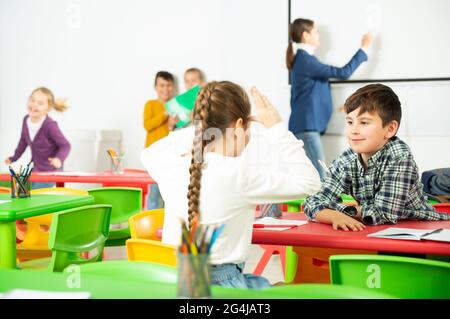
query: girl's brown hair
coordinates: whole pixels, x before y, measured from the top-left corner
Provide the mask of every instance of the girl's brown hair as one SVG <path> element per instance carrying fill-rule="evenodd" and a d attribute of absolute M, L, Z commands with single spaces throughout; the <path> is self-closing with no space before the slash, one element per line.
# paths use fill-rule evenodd
<path fill-rule="evenodd" d="M 192 158 L 189 170 L 190 174 L 190 182 L 188 188 L 188 201 L 189 229 L 195 214 L 200 218 L 199 205 L 202 172 L 203 154 L 206 146 L 214 140 L 214 136 L 210 139 L 203 138 L 205 131 L 212 128 L 220 130 L 225 136 L 225 130 L 240 118 L 243 120 L 244 127 L 247 127 L 250 120 L 251 107 L 248 96 L 240 86 L 231 82 L 225 81 L 218 82 L 214 81 L 203 87 L 197 96 L 193 112 L 193 116 L 195 127 L 195 134 L 193 142 Z"/>
<path fill-rule="evenodd" d="M 54 95 L 51 90 L 45 87 L 39 87 L 32 91 L 31 96 L 36 92 L 40 92 L 46 96 L 48 100 L 48 103 L 49 107 L 54 109 L 59 112 L 63 112 L 67 110 L 68 106 L 66 102 L 66 99 L 55 99 Z"/>
<path fill-rule="evenodd" d="M 286 65 L 289 70 L 292 69 L 293 64 L 295 57 L 295 55 L 293 51 L 292 42 L 300 43 L 302 39 L 303 32 L 309 32 L 314 28 L 314 23 L 312 20 L 299 18 L 295 20 L 291 23 L 289 33 L 290 31 L 290 39 L 286 53 Z"/>

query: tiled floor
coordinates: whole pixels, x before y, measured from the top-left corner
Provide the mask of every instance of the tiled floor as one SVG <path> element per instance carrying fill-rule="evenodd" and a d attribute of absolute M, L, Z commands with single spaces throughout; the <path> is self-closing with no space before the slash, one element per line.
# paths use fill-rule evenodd
<path fill-rule="evenodd" d="M 284 281 L 281 265 L 280 259 L 279 255 L 274 255 L 270 260 L 264 271 L 262 275 L 268 279 L 272 284 Z M 253 273 L 254 270 L 264 251 L 257 245 L 252 245 L 251 251 L 244 270 L 245 273 Z M 106 247 L 105 250 L 107 260 L 120 259 L 127 259 L 126 251 L 125 247 Z"/>

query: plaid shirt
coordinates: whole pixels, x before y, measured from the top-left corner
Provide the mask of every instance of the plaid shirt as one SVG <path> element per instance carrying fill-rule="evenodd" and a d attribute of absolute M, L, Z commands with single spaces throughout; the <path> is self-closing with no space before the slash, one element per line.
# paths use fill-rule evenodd
<path fill-rule="evenodd" d="M 385 146 L 370 158 L 366 170 L 362 165 L 358 154 L 349 148 L 333 162 L 328 175 L 322 186 L 321 190 L 316 194 L 307 198 L 305 202 L 305 213 L 310 220 L 315 220 L 317 213 L 324 209 L 330 209 L 342 212 L 351 216 L 349 212 L 344 210 L 347 206 L 342 203 L 341 193 L 352 195 L 361 207 L 361 212 L 364 223 L 373 225 L 389 223 L 395 224 L 399 219 L 438 220 L 450 220 L 450 214 L 442 214 L 434 211 L 433 207 L 428 203 L 418 173 L 418 169 L 408 146 L 397 137 L 388 141 Z"/>

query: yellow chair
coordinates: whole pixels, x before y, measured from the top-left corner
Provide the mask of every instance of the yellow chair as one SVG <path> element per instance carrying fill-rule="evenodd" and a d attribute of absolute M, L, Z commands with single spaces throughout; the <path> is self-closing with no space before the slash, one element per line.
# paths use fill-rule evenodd
<path fill-rule="evenodd" d="M 48 246 L 49 231 L 52 219 L 52 213 L 28 218 L 24 219 L 27 223 L 27 229 L 23 241 L 17 245 L 17 258 L 22 261 L 32 259 L 50 257 L 52 253 Z M 88 192 L 83 190 L 67 188 L 62 187 L 60 188 L 45 188 L 33 190 L 31 191 L 31 195 L 41 194 L 52 195 L 88 195 Z"/>
<path fill-rule="evenodd" d="M 11 188 L 7 187 L 0 186 L 0 193 L 10 193 L 10 189 Z"/>
<path fill-rule="evenodd" d="M 54 187 L 50 188 L 43 188 L 32 190 L 31 189 L 31 194 L 35 194 L 56 195 L 72 195 L 77 196 L 88 195 L 88 192 L 85 190 L 76 189 L 61 187 Z"/>
<path fill-rule="evenodd" d="M 140 261 L 151 262 L 175 267 L 177 262 L 176 259 L 176 247 L 174 246 L 162 243 L 159 241 L 143 239 L 130 239 L 126 241 L 126 246 L 127 250 L 128 260 L 133 261 Z"/>
<path fill-rule="evenodd" d="M 159 229 L 163 227 L 164 221 L 164 209 L 155 209 L 141 212 L 129 218 L 130 233 L 132 239 L 146 239 L 160 241 L 160 238 L 157 233 Z"/>

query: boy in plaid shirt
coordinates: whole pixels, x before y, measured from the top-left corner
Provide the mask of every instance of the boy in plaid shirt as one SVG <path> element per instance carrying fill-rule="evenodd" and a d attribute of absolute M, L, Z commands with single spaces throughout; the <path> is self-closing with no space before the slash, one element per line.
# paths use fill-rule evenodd
<path fill-rule="evenodd" d="M 418 173 L 418 169 L 409 148 L 405 143 L 395 136 L 398 130 L 401 118 L 401 104 L 396 94 L 387 86 L 380 84 L 371 84 L 359 89 L 346 100 L 344 107 L 347 114 L 346 119 L 346 134 L 350 147 L 331 164 L 328 175 L 319 192 L 305 200 L 305 213 L 310 220 L 330 224 L 335 230 L 340 229 L 358 231 L 365 228 L 364 224 L 375 225 L 389 223 L 394 224 L 401 219 L 432 220 L 443 220 L 450 219 L 450 214 L 442 214 L 435 212 L 432 206 L 428 204 Z M 353 195 L 357 202 L 357 206 L 348 206 L 342 203 L 341 193 Z"/>

